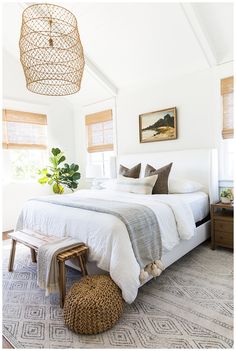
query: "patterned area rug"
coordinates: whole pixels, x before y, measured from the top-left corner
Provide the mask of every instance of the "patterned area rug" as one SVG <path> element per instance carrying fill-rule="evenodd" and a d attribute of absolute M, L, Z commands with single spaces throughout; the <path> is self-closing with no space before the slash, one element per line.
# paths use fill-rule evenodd
<path fill-rule="evenodd" d="M 125 311 L 119 322 L 110 330 L 104 333 L 92 336 L 76 335 L 65 327 L 63 321 L 63 311 L 59 306 L 58 294 L 54 294 L 46 298 L 43 290 L 37 287 L 36 280 L 36 265 L 31 263 L 29 250 L 19 244 L 17 248 L 14 273 L 8 273 L 7 268 L 9 249 L 9 243 L 4 244 L 3 267 L 3 335 L 17 348 L 158 348 L 233 348 L 233 252 L 223 249 L 212 251 L 206 243 L 201 245 L 167 269 L 159 278 L 151 281 L 140 289 L 137 299 L 133 304 L 125 306 Z M 67 283 L 69 288 L 79 277 L 79 273 L 69 267 Z"/>

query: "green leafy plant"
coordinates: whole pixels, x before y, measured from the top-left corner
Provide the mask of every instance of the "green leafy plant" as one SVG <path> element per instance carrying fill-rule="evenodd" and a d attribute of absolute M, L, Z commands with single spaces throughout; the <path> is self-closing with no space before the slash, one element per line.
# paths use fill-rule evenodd
<path fill-rule="evenodd" d="M 78 187 L 78 183 L 80 178 L 79 167 L 78 165 L 73 163 L 70 165 L 66 163 L 62 164 L 66 159 L 64 153 L 58 148 L 52 148 L 51 153 L 52 154 L 49 158 L 51 165 L 38 171 L 40 177 L 37 181 L 41 184 L 47 184 L 52 185 L 54 193 L 61 194 L 64 192 L 64 186 L 74 191 Z"/>
<path fill-rule="evenodd" d="M 232 200 L 233 196 L 232 192 L 230 188 L 225 188 L 227 189 L 222 190 L 220 194 L 221 197 L 224 197 L 229 199 Z"/>

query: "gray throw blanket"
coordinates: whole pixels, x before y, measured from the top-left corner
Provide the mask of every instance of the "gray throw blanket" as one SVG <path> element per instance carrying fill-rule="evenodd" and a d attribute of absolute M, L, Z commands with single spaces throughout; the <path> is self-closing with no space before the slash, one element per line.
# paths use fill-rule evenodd
<path fill-rule="evenodd" d="M 59 291 L 59 283 L 58 279 L 59 273 L 59 269 L 57 259 L 58 254 L 66 249 L 70 249 L 83 243 L 79 242 L 78 239 L 75 239 L 68 237 L 64 238 L 58 238 L 58 240 L 45 244 L 39 247 L 38 252 L 37 278 L 37 283 L 39 287 L 46 290 L 46 297 L 51 293 Z"/>
<path fill-rule="evenodd" d="M 118 201 L 113 201 L 101 199 L 88 198 L 84 198 L 73 200 L 71 196 L 65 195 L 48 196 L 32 199 L 33 200 L 50 203 L 52 204 L 71 207 L 109 214 L 118 217 L 126 226 L 135 256 L 141 270 L 140 277 L 141 282 L 145 280 L 148 276 L 147 272 L 154 276 L 160 275 L 161 272 L 164 268 L 161 262 L 162 250 L 162 245 L 160 231 L 156 216 L 154 212 L 149 207 L 134 203 L 129 203 Z"/>

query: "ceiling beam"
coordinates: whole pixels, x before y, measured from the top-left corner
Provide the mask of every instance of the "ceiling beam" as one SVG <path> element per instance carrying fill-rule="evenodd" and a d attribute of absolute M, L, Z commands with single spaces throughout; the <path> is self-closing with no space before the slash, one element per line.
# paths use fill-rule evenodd
<path fill-rule="evenodd" d="M 106 89 L 113 95 L 111 96 L 116 96 L 118 93 L 118 89 L 110 80 L 96 65 L 84 52 L 85 63 L 85 67 L 86 71 L 102 85 Z M 24 9 L 31 5 L 35 4 L 37 3 L 29 2 L 22 2 L 18 4 Z"/>
<path fill-rule="evenodd" d="M 185 16 L 197 41 L 202 52 L 210 68 L 217 65 L 217 60 L 213 50 L 209 42 L 197 16 L 191 3 L 180 3 L 180 5 Z"/>
<path fill-rule="evenodd" d="M 118 89 L 109 79 L 96 65 L 96 64 L 92 62 L 86 54 L 84 54 L 85 58 L 85 68 L 90 75 L 92 76 L 102 85 L 108 90 L 112 93 L 113 96 L 116 96 L 118 93 Z"/>

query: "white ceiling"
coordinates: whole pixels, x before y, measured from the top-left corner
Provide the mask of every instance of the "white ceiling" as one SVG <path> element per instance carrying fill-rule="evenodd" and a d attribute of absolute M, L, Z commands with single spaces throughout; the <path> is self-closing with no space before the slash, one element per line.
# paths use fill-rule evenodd
<path fill-rule="evenodd" d="M 192 4 L 192 5 L 202 27 L 208 41 L 214 53 L 216 60 L 218 64 L 231 61 L 233 60 L 233 3 L 227 2 L 222 3 L 196 3 Z"/>
<path fill-rule="evenodd" d="M 69 97 L 70 101 L 83 105 L 111 97 L 111 93 L 101 82 L 105 75 L 107 82 L 119 89 L 140 85 L 144 86 L 157 80 L 167 79 L 208 68 L 212 64 L 220 64 L 233 60 L 233 3 L 194 3 L 185 5 L 177 3 L 82 3 L 57 3 L 71 10 L 77 17 L 81 39 L 87 57 L 95 63 L 96 69 L 91 76 L 91 70 L 85 71 L 81 91 L 73 96 Z M 22 12 L 25 5 L 18 3 L 3 3 L 3 48 L 15 61 L 15 75 L 23 75 L 19 59 L 19 51 L 18 44 Z M 7 64 L 5 63 L 4 71 L 7 80 Z M 184 6 L 189 6 L 191 11 L 184 11 Z M 209 53 L 215 60 L 208 59 Z"/>
<path fill-rule="evenodd" d="M 197 70 L 207 66 L 203 56 L 198 54 L 198 44 L 195 40 L 192 32 L 184 17 L 179 4 L 162 4 L 154 3 L 150 4 L 139 3 L 135 4 L 131 3 L 115 4 L 97 4 L 92 7 L 88 4 L 84 4 L 81 6 L 75 6 L 74 12 L 77 13 L 80 28 L 81 38 L 84 44 L 84 48 L 89 57 L 93 58 L 100 69 L 105 72 L 116 85 L 120 88 L 124 86 L 138 84 L 146 84 L 152 80 L 165 78 L 166 75 L 171 76 Z M 191 47 L 186 46 L 187 42 Z"/>

